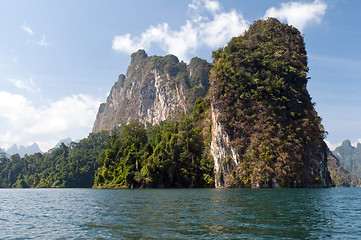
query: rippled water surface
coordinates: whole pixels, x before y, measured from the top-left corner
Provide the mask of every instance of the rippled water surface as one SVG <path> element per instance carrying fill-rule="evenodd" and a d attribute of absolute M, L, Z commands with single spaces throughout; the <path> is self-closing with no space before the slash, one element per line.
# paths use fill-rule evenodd
<path fill-rule="evenodd" d="M 0 189 L 0 238 L 9 239 L 35 238 L 42 239 L 154 239 L 162 238 L 173 239 L 306 239 L 361 239 L 361 188 L 333 188 L 331 189 L 148 189 L 126 190 L 70 189 Z"/>

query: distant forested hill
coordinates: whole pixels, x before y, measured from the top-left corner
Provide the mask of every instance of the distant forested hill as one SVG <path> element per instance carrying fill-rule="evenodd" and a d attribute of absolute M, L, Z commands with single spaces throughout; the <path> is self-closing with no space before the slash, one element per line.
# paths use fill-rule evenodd
<path fill-rule="evenodd" d="M 102 131 L 96 134 L 90 134 L 89 137 L 82 140 L 77 143 L 72 143 L 68 146 L 63 143 L 58 147 L 46 153 L 37 153 L 23 157 L 18 154 L 7 157 L 4 153 L 0 153 L 0 187 L 5 188 L 18 187 L 22 188 L 31 187 L 45 188 L 56 187 L 92 187 L 94 180 L 94 174 L 99 165 L 97 163 L 97 159 L 101 151 L 105 149 L 109 141 L 110 137 L 109 132 Z"/>

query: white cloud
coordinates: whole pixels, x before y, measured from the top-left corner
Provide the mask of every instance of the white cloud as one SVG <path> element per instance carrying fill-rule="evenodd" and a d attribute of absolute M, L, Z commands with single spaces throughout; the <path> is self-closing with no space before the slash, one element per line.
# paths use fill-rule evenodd
<path fill-rule="evenodd" d="M 39 46 L 43 46 L 46 47 L 54 45 L 54 43 L 49 42 L 46 40 L 46 36 L 44 35 L 43 35 L 40 41 L 36 41 L 36 42 Z"/>
<path fill-rule="evenodd" d="M 41 40 L 31 39 L 33 40 L 28 40 L 27 43 L 32 43 L 37 45 L 41 47 L 46 47 L 53 46 L 54 44 L 53 42 L 49 42 L 46 40 L 46 36 L 44 35 L 43 34 Z"/>
<path fill-rule="evenodd" d="M 171 30 L 167 23 L 163 23 L 156 26 L 151 26 L 138 36 L 133 37 L 130 33 L 119 36 L 115 36 L 111 47 L 115 50 L 129 54 L 134 52 L 141 48 L 148 50 L 154 45 L 158 46 L 164 51 L 175 55 L 183 60 L 188 61 L 190 55 L 195 53 L 198 48 L 205 46 L 213 48 L 222 47 L 229 41 L 231 37 L 236 36 L 242 33 L 250 26 L 241 13 L 234 10 L 227 12 L 223 11 L 219 1 L 203 0 L 194 0 L 189 6 L 190 17 L 182 27 L 178 30 Z"/>
<path fill-rule="evenodd" d="M 164 23 L 149 27 L 142 33 L 138 36 L 133 36 L 129 33 L 113 37 L 112 49 L 128 54 L 130 54 L 140 49 L 148 50 L 155 45 L 161 48 L 164 52 L 174 54 L 183 60 L 188 61 L 191 54 L 195 54 L 196 50 L 204 46 L 209 47 L 213 49 L 224 46 L 232 37 L 240 34 L 249 28 L 249 22 L 245 19 L 241 13 L 233 9 L 227 12 L 222 7 L 219 1 L 211 0 L 194 0 L 188 5 L 189 19 L 177 30 L 173 30 L 169 27 L 168 23 Z M 263 18 L 272 17 L 276 17 L 282 21 L 286 20 L 290 24 L 296 27 L 301 31 L 309 25 L 315 22 L 320 23 L 327 9 L 327 4 L 320 0 L 315 0 L 314 2 L 308 3 L 294 2 L 282 3 L 280 8 L 273 7 L 267 10 Z"/>
<path fill-rule="evenodd" d="M 230 12 L 226 13 L 221 13 L 214 16 L 214 20 L 206 23 L 201 24 L 200 28 L 201 30 L 199 34 L 204 43 L 205 43 L 210 47 L 214 48 L 219 47 L 226 44 L 231 38 L 244 32 L 248 27 L 248 25 L 244 19 L 234 10 Z"/>
<path fill-rule="evenodd" d="M 97 110 L 101 101 L 82 94 L 69 96 L 59 100 L 40 107 L 37 107 L 30 101 L 23 96 L 2 91 L 0 94 L 0 125 L 3 126 L 0 130 L 0 147 L 7 147 L 13 144 L 26 145 L 35 142 L 39 144 L 41 149 L 45 151 L 54 146 L 54 144 L 61 139 L 68 137 L 75 139 L 80 139 L 86 137 L 91 130 Z"/>
<path fill-rule="evenodd" d="M 194 11 L 197 13 L 198 13 L 203 10 L 205 10 L 209 11 L 214 14 L 220 11 L 222 7 L 221 8 L 221 4 L 217 1 L 211 0 L 193 0 L 193 2 L 188 5 L 189 9 L 189 10 Z"/>
<path fill-rule="evenodd" d="M 30 35 L 34 35 L 34 33 L 32 29 L 28 26 L 25 24 L 24 23 L 22 27 L 20 27 L 24 30 L 23 31 Z"/>
<path fill-rule="evenodd" d="M 269 17 L 273 17 L 277 18 L 282 21 L 287 20 L 288 24 L 292 25 L 297 28 L 302 32 L 307 26 L 315 22 L 319 24 L 321 21 L 325 13 L 327 8 L 327 4 L 321 0 L 315 0 L 314 2 L 308 3 L 294 2 L 282 3 L 280 8 L 270 7 L 266 12 L 264 16 L 265 19 Z"/>
<path fill-rule="evenodd" d="M 27 78 L 29 79 L 17 79 L 11 78 L 7 80 L 12 83 L 16 88 L 23 89 L 31 92 L 34 93 L 40 92 L 40 88 L 36 86 L 36 85 L 33 80 L 32 77 Z"/>
<path fill-rule="evenodd" d="M 326 140 L 324 140 L 330 150 L 333 151 L 339 146 L 343 143 L 340 143 L 342 142 L 334 144 Z"/>
<path fill-rule="evenodd" d="M 43 34 L 40 40 L 35 39 L 37 38 L 33 30 L 28 26 L 24 23 L 22 27 L 23 31 L 32 36 L 33 36 L 33 39 L 28 40 L 27 43 L 33 43 L 38 45 L 42 47 L 46 47 L 54 45 L 54 43 L 47 41 L 45 34 L 44 36 Z"/>
<path fill-rule="evenodd" d="M 212 12 L 213 13 L 214 13 L 218 12 L 221 8 L 221 6 L 219 2 L 217 1 L 204 1 L 205 3 L 205 8 Z"/>

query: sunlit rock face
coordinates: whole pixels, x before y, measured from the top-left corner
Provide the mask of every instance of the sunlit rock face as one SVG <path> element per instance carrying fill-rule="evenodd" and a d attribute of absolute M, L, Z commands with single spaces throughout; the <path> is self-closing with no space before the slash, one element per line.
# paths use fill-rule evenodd
<path fill-rule="evenodd" d="M 133 120 L 139 121 L 146 126 L 156 124 L 167 119 L 173 118 L 181 112 L 188 113 L 197 97 L 204 97 L 209 88 L 209 73 L 211 66 L 204 60 L 197 58 L 193 58 L 188 65 L 173 55 L 168 55 L 163 57 L 155 56 L 148 56 L 143 49 L 131 55 L 131 62 L 126 75 L 120 75 L 117 81 L 112 88 L 106 102 L 100 105 L 93 128 L 93 133 L 98 132 L 103 129 L 108 130 L 115 128 L 122 124 L 126 124 Z"/>

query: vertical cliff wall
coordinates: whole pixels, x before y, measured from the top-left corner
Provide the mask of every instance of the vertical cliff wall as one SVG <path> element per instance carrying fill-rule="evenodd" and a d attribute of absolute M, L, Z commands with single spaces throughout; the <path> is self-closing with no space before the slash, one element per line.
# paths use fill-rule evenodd
<path fill-rule="evenodd" d="M 173 117 L 182 112 L 187 113 L 191 108 L 196 98 L 200 96 L 204 97 L 209 88 L 209 84 L 208 77 L 211 65 L 205 61 L 199 58 L 193 58 L 188 65 L 184 62 L 180 62 L 177 57 L 170 55 L 164 57 L 154 56 L 148 56 L 143 49 L 131 55 L 131 63 L 127 71 L 127 75 L 120 75 L 118 80 L 113 86 L 107 99 L 106 103 L 101 104 L 93 128 L 93 132 L 97 132 L 103 129 L 109 130 L 122 124 L 128 123 L 132 120 L 137 120 L 145 125 L 153 125 L 165 120 Z"/>
<path fill-rule="evenodd" d="M 327 165 L 327 147 L 323 140 L 324 130 L 307 90 L 307 57 L 303 39 L 298 30 L 274 19 L 256 21 L 243 35 L 233 38 L 225 48 L 215 51 L 213 55 L 215 64 L 211 72 L 211 88 L 212 136 L 211 149 L 215 163 L 215 177 L 216 187 L 330 187 L 331 183 Z"/>
<path fill-rule="evenodd" d="M 231 182 L 227 179 L 227 173 L 231 173 L 233 170 L 237 168 L 239 159 L 236 154 L 235 148 L 231 144 L 231 140 L 228 133 L 225 130 L 220 121 L 219 117 L 221 113 L 219 109 L 213 104 L 211 105 L 212 127 L 211 155 L 212 153 L 214 161 L 215 185 L 216 188 L 225 187 L 230 187 L 229 182 Z"/>

